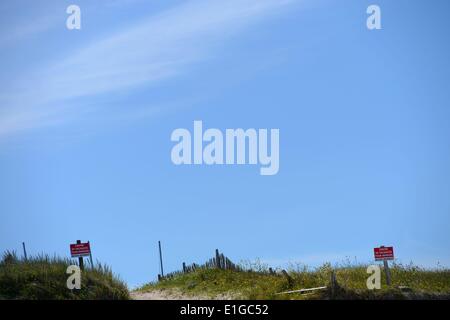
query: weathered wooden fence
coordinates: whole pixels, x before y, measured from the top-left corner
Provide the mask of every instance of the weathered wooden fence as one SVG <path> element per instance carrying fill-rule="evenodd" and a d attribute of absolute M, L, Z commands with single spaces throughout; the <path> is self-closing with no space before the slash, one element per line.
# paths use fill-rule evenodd
<path fill-rule="evenodd" d="M 243 271 L 242 267 L 234 263 L 227 257 L 222 253 L 220 253 L 218 249 L 215 250 L 215 256 L 203 264 L 200 265 L 195 263 L 188 265 L 184 261 L 182 264 L 182 269 L 177 271 L 172 272 L 167 274 L 163 277 L 160 275 L 158 275 L 158 279 L 161 280 L 169 278 L 172 278 L 177 275 L 193 272 L 200 269 L 219 269 L 224 270 Z"/>

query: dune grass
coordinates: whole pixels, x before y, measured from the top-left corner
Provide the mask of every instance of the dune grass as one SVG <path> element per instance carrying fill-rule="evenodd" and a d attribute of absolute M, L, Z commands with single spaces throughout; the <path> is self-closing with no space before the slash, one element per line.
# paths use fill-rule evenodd
<path fill-rule="evenodd" d="M 15 253 L 6 251 L 0 261 L 0 299 L 43 299 L 47 300 L 72 299 L 76 300 L 85 299 L 129 299 L 129 293 L 126 285 L 112 273 L 110 268 L 101 264 L 86 267 L 81 276 L 81 290 L 69 290 L 66 285 L 66 281 L 69 276 L 66 272 L 68 266 L 75 264 L 73 260 L 43 255 L 28 258 L 27 260 L 19 259 Z"/>
<path fill-rule="evenodd" d="M 367 265 L 346 265 L 332 268 L 330 264 L 325 264 L 320 267 L 312 269 L 305 266 L 294 266 L 288 269 L 287 276 L 280 272 L 270 273 L 266 267 L 251 268 L 246 271 L 236 271 L 213 269 L 200 269 L 191 273 L 177 275 L 172 278 L 157 282 L 150 283 L 137 290 L 140 291 L 163 290 L 175 290 L 187 295 L 206 295 L 212 298 L 223 297 L 242 299 L 450 299 L 450 270 L 445 268 L 425 269 L 416 266 L 395 264 L 391 267 L 392 285 L 388 287 L 385 281 L 384 272 L 382 272 L 382 288 L 378 290 L 368 290 L 366 284 L 369 274 L 366 273 Z M 321 287 L 328 286 L 326 290 L 320 290 L 311 294 L 276 294 L 285 291 L 309 288 Z M 330 288 L 331 271 L 334 269 L 338 286 L 333 295 Z"/>

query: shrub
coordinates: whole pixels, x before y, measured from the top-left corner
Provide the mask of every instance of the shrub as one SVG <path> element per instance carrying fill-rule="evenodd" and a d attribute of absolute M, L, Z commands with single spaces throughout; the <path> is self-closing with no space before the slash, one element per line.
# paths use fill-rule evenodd
<path fill-rule="evenodd" d="M 36 257 L 31 257 L 26 260 L 18 258 L 15 252 L 6 251 L 3 255 L 0 264 L 0 299 L 24 299 L 28 300 L 43 299 L 47 300 L 64 299 L 88 299 L 92 300 L 103 299 L 129 299 L 129 293 L 125 284 L 112 273 L 111 269 L 106 266 L 99 264 L 85 268 L 81 275 L 81 290 L 69 290 L 66 285 L 66 281 L 69 276 L 66 272 L 68 266 L 76 264 L 69 259 L 65 259 L 57 257 L 51 257 L 47 255 L 40 255 Z"/>

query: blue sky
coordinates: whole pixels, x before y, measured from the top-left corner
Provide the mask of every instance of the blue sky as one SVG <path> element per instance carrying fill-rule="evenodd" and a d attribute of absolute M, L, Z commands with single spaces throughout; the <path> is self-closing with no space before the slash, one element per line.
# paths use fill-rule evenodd
<path fill-rule="evenodd" d="M 43 252 L 69 256 L 69 244 L 78 239 L 91 241 L 94 258 L 111 265 L 131 287 L 155 279 L 158 272 L 157 240 L 162 240 L 166 271 L 178 269 L 183 261 L 200 263 L 211 257 L 217 247 L 234 261 L 259 259 L 278 267 L 297 262 L 313 265 L 346 260 L 370 262 L 376 245 L 393 245 L 399 261 L 431 267 L 450 264 L 450 109 L 450 52 L 447 17 L 450 7 L 448 1 L 285 0 L 173 1 L 114 0 L 110 1 L 1 1 L 0 13 L 0 249 L 20 249 L 24 240 L 31 255 Z M 280 172 L 273 176 L 261 176 L 256 166 L 174 166 L 170 160 L 171 132 L 178 127 L 192 130 L 193 120 L 202 120 L 205 128 L 280 128 Z M 66 7 L 73 3 L 80 5 L 82 30 L 66 30 Z M 375 3 L 382 8 L 382 30 L 368 31 L 366 8 Z"/>

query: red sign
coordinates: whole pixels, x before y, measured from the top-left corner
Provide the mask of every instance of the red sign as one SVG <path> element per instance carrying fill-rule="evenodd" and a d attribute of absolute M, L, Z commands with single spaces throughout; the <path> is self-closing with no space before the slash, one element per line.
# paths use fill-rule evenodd
<path fill-rule="evenodd" d="M 78 257 L 89 256 L 91 253 L 89 241 L 88 243 L 70 244 L 70 249 L 72 258 L 73 257 Z"/>
<path fill-rule="evenodd" d="M 378 248 L 374 248 L 374 252 L 375 258 L 376 261 L 383 260 L 393 260 L 394 258 L 394 252 L 393 247 L 386 247 L 382 246 Z"/>

